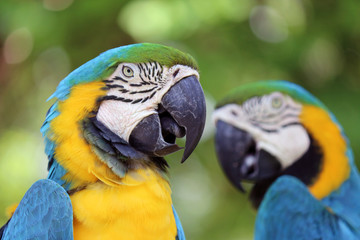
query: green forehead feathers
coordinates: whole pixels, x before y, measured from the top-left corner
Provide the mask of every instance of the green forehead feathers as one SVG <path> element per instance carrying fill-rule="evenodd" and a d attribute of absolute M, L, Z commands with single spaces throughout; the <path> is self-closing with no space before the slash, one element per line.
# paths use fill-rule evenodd
<path fill-rule="evenodd" d="M 234 103 L 240 105 L 247 100 L 253 97 L 258 97 L 270 94 L 274 92 L 280 92 L 284 94 L 288 95 L 300 103 L 305 104 L 314 105 L 326 109 L 326 107 L 316 98 L 306 90 L 298 85 L 290 82 L 285 81 L 267 80 L 268 81 L 263 81 L 252 83 L 245 84 L 233 90 L 226 98 L 222 100 L 218 103 L 217 108 L 229 104 Z"/>
<path fill-rule="evenodd" d="M 132 45 L 127 51 L 125 55 L 126 55 L 124 61 L 136 63 L 145 62 L 157 62 L 164 66 L 170 67 L 178 64 L 188 66 L 194 69 L 198 70 L 198 66 L 194 58 L 190 55 L 182 52 L 174 48 L 157 44 L 144 43 L 140 44 L 136 44 Z"/>

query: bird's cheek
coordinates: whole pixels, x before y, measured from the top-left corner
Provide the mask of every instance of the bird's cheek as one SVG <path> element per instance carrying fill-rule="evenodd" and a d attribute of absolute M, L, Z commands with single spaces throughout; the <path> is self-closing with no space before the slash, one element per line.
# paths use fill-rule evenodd
<path fill-rule="evenodd" d="M 131 104 L 113 100 L 103 101 L 101 104 L 96 117 L 98 121 L 99 121 L 103 124 L 113 132 L 126 141 L 128 141 L 131 133 L 134 128 L 141 120 L 150 115 L 156 113 L 153 106 L 146 104 Z"/>
<path fill-rule="evenodd" d="M 310 145 L 310 140 L 309 136 L 306 131 L 303 127 L 299 125 L 300 126 L 294 126 L 290 128 L 286 129 L 286 131 L 282 131 L 277 142 L 280 149 L 280 154 L 278 159 L 282 162 L 283 167 L 285 168 L 291 165 L 296 161 L 302 157 L 308 150 Z"/>
<path fill-rule="evenodd" d="M 264 134 L 261 138 L 256 140 L 258 144 L 257 143 L 257 147 L 266 151 L 278 159 L 281 164 L 283 169 L 288 167 L 301 157 L 308 149 L 310 145 L 310 140 L 308 135 L 306 131 L 301 125 L 295 126 L 284 129 L 276 133 Z"/>

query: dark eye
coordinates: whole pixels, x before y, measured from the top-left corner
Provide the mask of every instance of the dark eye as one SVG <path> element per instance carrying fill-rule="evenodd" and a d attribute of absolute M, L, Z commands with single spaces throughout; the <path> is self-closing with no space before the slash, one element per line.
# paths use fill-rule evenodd
<path fill-rule="evenodd" d="M 278 97 L 274 97 L 272 100 L 271 104 L 273 108 L 278 109 L 282 106 L 283 102 L 282 98 Z"/>
<path fill-rule="evenodd" d="M 127 66 L 123 66 L 122 71 L 122 72 L 124 76 L 129 78 L 134 77 L 134 73 L 133 69 Z"/>

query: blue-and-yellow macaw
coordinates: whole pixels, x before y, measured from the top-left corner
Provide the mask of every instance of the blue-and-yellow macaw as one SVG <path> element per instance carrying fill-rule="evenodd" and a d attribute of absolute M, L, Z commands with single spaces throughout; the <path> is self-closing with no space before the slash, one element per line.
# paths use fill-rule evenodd
<path fill-rule="evenodd" d="M 197 64 L 191 56 L 172 48 L 160 45 L 143 43 L 125 46 L 109 50 L 81 66 L 63 79 L 50 99 L 57 99 L 48 112 L 41 131 L 45 139 L 46 151 L 49 161 L 49 172 L 48 179 L 38 181 L 27 192 L 9 221 L 1 230 L 0 239 L 67 239 L 120 239 L 129 240 L 148 239 L 181 240 L 185 238 L 178 216 L 172 206 L 171 191 L 167 177 L 167 164 L 163 157 L 180 149 L 175 143 L 176 138 L 186 137 L 185 149 L 182 161 L 188 158 L 196 146 L 202 134 L 205 122 L 205 98 L 200 84 Z"/>
<path fill-rule="evenodd" d="M 242 191 L 241 181 L 249 181 L 255 183 L 250 193 L 250 200 L 258 210 L 255 228 L 255 239 L 270 240 L 284 239 L 309 240 L 322 239 L 326 240 L 345 239 L 360 239 L 360 183 L 359 174 L 353 159 L 353 154 L 347 139 L 340 125 L 332 113 L 317 99 L 307 91 L 298 85 L 284 81 L 262 81 L 241 86 L 232 93 L 220 103 L 214 113 L 214 119 L 217 127 L 215 141 L 217 154 L 221 165 L 229 180 Z"/>

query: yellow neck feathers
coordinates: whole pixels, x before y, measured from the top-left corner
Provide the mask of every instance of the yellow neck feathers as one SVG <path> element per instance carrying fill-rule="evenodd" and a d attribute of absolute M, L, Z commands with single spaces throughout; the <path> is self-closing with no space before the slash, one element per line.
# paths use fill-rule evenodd
<path fill-rule="evenodd" d="M 124 178 L 118 177 L 94 154 L 83 136 L 80 124 L 82 120 L 89 116 L 97 107 L 97 99 L 106 94 L 103 82 L 93 82 L 76 86 L 72 88 L 69 98 L 58 104 L 60 115 L 51 122 L 51 133 L 49 138 L 56 143 L 55 158 L 68 172 L 62 179 L 70 183 L 71 188 L 87 186 L 82 190 L 74 193 L 71 197 L 74 214 L 74 236 L 76 240 L 87 239 L 121 239 L 132 240 L 139 239 L 174 240 L 177 233 L 175 220 L 172 210 L 171 190 L 167 181 L 157 172 L 150 169 L 141 169 L 128 172 Z"/>
<path fill-rule="evenodd" d="M 59 102 L 58 108 L 59 108 L 60 115 L 51 122 L 51 132 L 50 139 L 56 143 L 55 158 L 68 172 L 64 177 L 64 180 L 71 183 L 72 188 L 80 186 L 89 183 L 93 183 L 100 179 L 105 181 L 103 182 L 118 182 L 121 180 L 103 163 L 102 163 L 92 151 L 90 146 L 83 137 L 81 127 L 80 128 L 81 121 L 90 115 L 92 111 L 96 109 L 96 102 L 98 98 L 105 95 L 107 93 L 103 89 L 105 86 L 103 82 L 93 82 L 79 85 L 72 88 L 69 98 L 62 102 Z"/>
<path fill-rule="evenodd" d="M 346 149 L 347 147 L 346 142 L 339 128 L 332 120 L 329 114 L 324 110 L 315 106 L 305 105 L 300 117 L 303 125 L 320 146 L 323 152 L 323 161 L 319 175 L 313 184 L 309 186 L 309 190 L 317 199 L 321 199 L 325 197 L 335 190 L 339 188 L 342 183 L 349 177 L 350 171 L 350 166 L 346 154 Z"/>

